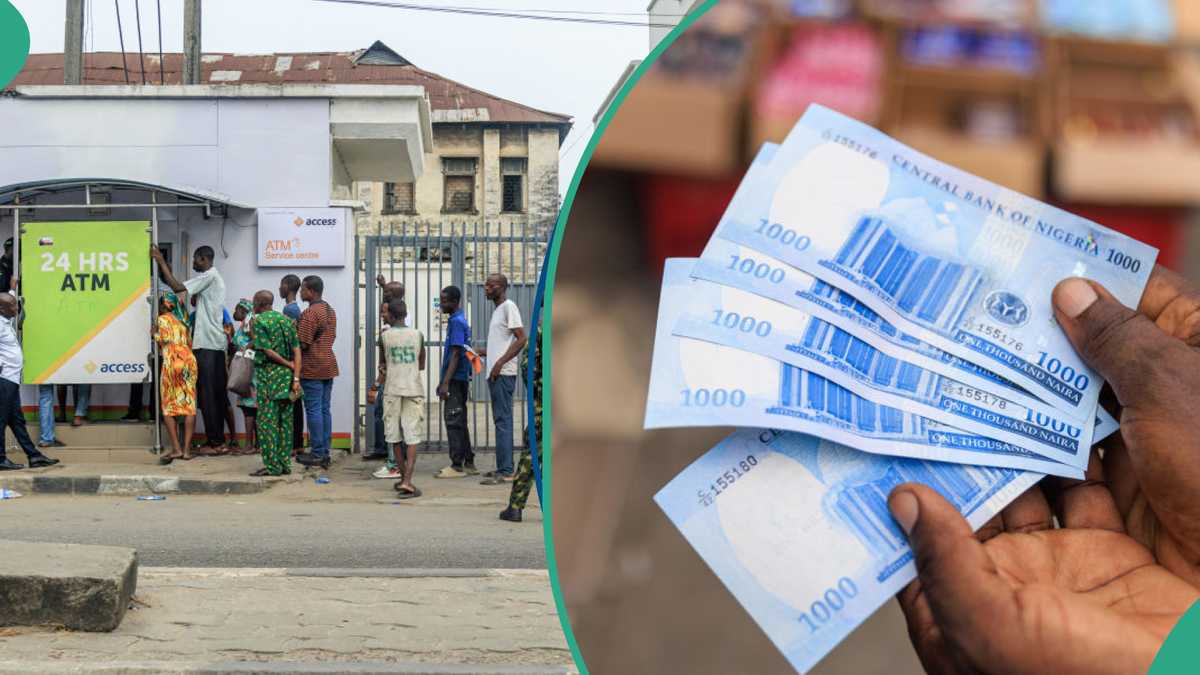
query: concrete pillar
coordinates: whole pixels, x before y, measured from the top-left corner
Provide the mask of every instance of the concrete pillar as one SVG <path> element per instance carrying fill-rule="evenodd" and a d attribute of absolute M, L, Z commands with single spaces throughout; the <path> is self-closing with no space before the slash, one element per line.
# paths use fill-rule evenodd
<path fill-rule="evenodd" d="M 185 0 L 184 4 L 183 69 L 183 84 L 200 84 L 202 47 L 201 34 L 201 0 Z"/>
<path fill-rule="evenodd" d="M 502 205 L 502 182 L 500 168 L 500 131 L 496 128 L 484 129 L 480 174 L 482 185 L 483 202 L 480 211 L 485 219 L 494 219 L 499 217 Z"/>
<path fill-rule="evenodd" d="M 554 221 L 557 217 L 560 204 L 559 195 L 559 131 L 552 126 L 542 128 L 531 128 L 528 135 L 529 159 L 527 170 L 528 174 L 528 216 L 531 223 L 544 224 Z"/>
<path fill-rule="evenodd" d="M 83 0 L 67 0 L 64 45 L 64 83 L 69 85 L 82 83 L 82 55 L 84 24 Z"/>

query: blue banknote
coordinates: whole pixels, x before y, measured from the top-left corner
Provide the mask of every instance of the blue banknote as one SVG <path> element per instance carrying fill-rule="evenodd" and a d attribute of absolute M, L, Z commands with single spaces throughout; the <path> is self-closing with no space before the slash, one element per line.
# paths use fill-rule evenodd
<path fill-rule="evenodd" d="M 773 428 L 809 433 L 867 452 L 933 460 L 1023 469 L 1073 478 L 1083 477 L 1081 469 L 1051 460 L 1025 448 L 958 429 L 894 407 L 876 404 L 818 375 L 768 357 L 706 341 L 673 336 L 673 330 L 695 296 L 692 286 L 701 282 L 690 278 L 691 259 L 667 260 L 658 316 L 645 422 L 645 428 L 724 426 Z"/>
<path fill-rule="evenodd" d="M 734 433 L 681 472 L 655 496 L 656 503 L 795 669 L 807 672 L 868 617 L 915 577 L 913 554 L 904 535 L 887 510 L 886 500 L 894 486 L 913 481 L 932 487 L 954 504 L 976 530 L 1042 477 L 1038 473 L 865 454 L 814 436 L 774 431 L 743 429 Z"/>
<path fill-rule="evenodd" d="M 1095 422 L 1095 428 L 1093 434 L 1093 445 L 1099 443 L 1114 433 L 1119 429 L 1119 424 L 1103 407 L 1098 407 Z"/>
<path fill-rule="evenodd" d="M 1019 446 L 1052 460 L 1086 469 L 1091 447 L 1093 422 L 1081 423 L 1044 402 L 1029 407 L 942 376 L 908 362 L 887 355 L 838 327 L 797 309 L 740 289 L 692 278 L 687 304 L 672 332 L 677 335 L 707 341 L 766 356 L 820 376 L 874 403 L 889 406 L 976 434 Z"/>
<path fill-rule="evenodd" d="M 891 357 L 903 360 L 976 389 L 1028 407 L 1035 407 L 1045 403 L 1013 383 L 969 361 L 947 353 L 897 329 L 853 296 L 760 251 L 714 236 L 708 243 L 692 273 L 694 277 L 749 291 L 791 306 L 833 324 Z M 768 144 L 763 147 L 748 171 L 734 198 L 734 202 L 765 171 L 778 146 Z"/>
<path fill-rule="evenodd" d="M 1050 404 L 1086 421 L 1092 416 L 1102 381 L 1080 358 L 1055 324 L 1050 299 L 1053 286 L 1069 276 L 1084 276 L 1102 283 L 1124 304 L 1136 307 L 1157 256 L 1157 250 L 1099 225 L 988 182 L 916 152 L 872 128 L 823 107 L 812 105 L 759 177 L 738 195 L 719 227 L 718 236 L 768 254 L 848 293 L 902 331 L 1003 377 Z"/>

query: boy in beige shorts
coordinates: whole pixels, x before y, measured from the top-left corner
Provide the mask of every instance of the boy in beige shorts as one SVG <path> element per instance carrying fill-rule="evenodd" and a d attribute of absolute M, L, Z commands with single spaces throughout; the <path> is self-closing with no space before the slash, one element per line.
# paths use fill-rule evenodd
<path fill-rule="evenodd" d="M 401 499 L 411 499 L 421 496 L 421 491 L 412 484 L 416 458 L 425 424 L 425 387 L 420 375 L 426 364 L 423 336 L 419 330 L 405 326 L 407 311 L 405 301 L 393 298 L 385 306 L 385 318 L 390 327 L 379 338 L 379 373 L 376 383 L 368 394 L 370 404 L 376 404 L 381 387 L 383 396 L 383 416 L 386 442 L 393 446 L 397 465 L 401 472 L 400 481 L 394 485 Z"/>

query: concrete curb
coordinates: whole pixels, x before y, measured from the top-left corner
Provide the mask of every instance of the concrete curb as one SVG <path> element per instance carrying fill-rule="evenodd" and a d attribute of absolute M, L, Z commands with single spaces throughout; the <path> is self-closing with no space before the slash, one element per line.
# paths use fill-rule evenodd
<path fill-rule="evenodd" d="M 260 493 L 273 484 L 262 479 L 248 479 L 242 480 L 187 478 L 168 476 L 140 475 L 128 476 L 61 476 L 49 474 L 27 475 L 6 475 L 0 475 L 0 488 L 5 488 L 29 495 L 35 494 L 52 495 L 135 495 L 158 494 L 199 495 L 240 495 Z"/>
<path fill-rule="evenodd" d="M 520 568 L 506 569 L 476 568 L 261 568 L 196 568 L 174 567 L 142 567 L 139 574 L 143 578 L 158 576 L 169 576 L 225 578 L 285 577 L 334 578 L 390 578 L 407 579 L 432 578 L 548 578 L 548 570 Z"/>
<path fill-rule="evenodd" d="M 246 675 L 250 674 L 331 675 L 576 675 L 579 671 L 573 666 L 527 665 L 451 664 L 343 662 L 213 662 L 111 662 L 67 663 L 52 661 L 0 661 L 0 675 L 65 675 L 69 674 L 132 675 L 154 674 L 187 675 Z"/>

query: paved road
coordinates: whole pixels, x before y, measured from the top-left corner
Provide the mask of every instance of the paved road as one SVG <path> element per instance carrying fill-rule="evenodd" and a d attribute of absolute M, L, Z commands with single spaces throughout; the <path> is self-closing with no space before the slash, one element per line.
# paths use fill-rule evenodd
<path fill-rule="evenodd" d="M 140 502 L 131 497 L 67 497 L 35 496 L 0 502 L 0 539 L 128 546 L 138 549 L 142 565 L 196 567 L 546 568 L 540 512 L 528 508 L 525 523 L 515 524 L 498 521 L 499 506 L 429 506 L 382 504 L 371 501 L 299 502 L 268 493 L 246 497 L 169 497 L 166 501 Z"/>

